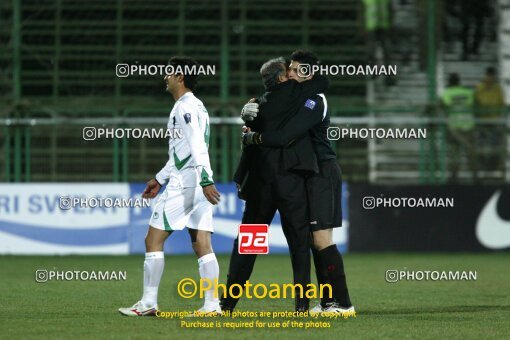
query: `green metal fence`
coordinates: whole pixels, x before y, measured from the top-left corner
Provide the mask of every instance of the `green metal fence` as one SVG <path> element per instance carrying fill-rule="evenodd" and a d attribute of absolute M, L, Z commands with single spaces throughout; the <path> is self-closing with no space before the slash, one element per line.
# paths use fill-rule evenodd
<path fill-rule="evenodd" d="M 111 181 L 115 182 L 136 181 L 144 181 L 153 176 L 165 164 L 168 157 L 167 141 L 163 139 L 135 139 L 126 137 L 118 139 L 101 139 L 90 141 L 83 139 L 83 127 L 148 128 L 165 127 L 167 118 L 150 116 L 150 111 L 140 108 L 125 111 L 121 113 L 98 109 L 105 117 L 100 119 L 71 117 L 63 118 L 65 112 L 60 113 L 60 118 L 42 118 L 0 119 L 0 125 L 5 132 L 0 141 L 4 151 L 0 163 L 4 170 L 0 177 L 0 181 L 56 181 L 63 182 L 86 181 Z M 240 151 L 241 120 L 237 118 L 219 117 L 211 117 L 210 157 L 216 180 L 223 182 L 231 181 L 239 160 Z M 350 179 L 365 180 L 367 175 L 366 142 L 346 141 L 336 145 L 341 160 L 346 159 L 344 167 Z"/>
<path fill-rule="evenodd" d="M 303 0 L 294 1 L 290 7 L 287 2 L 264 0 L 259 1 L 149 0 L 145 1 L 63 0 L 5 0 L 0 5 L 0 38 L 8 44 L 0 57 L 7 76 L 3 81 L 6 89 L 14 89 L 1 93 L 3 102 L 16 102 L 23 98 L 35 106 L 40 105 L 60 107 L 77 103 L 84 105 L 112 105 L 121 108 L 136 104 L 155 106 L 165 105 L 168 101 L 161 85 L 162 80 L 151 77 L 120 78 L 115 76 L 115 64 L 165 64 L 172 55 L 191 55 L 204 64 L 217 66 L 218 74 L 201 79 L 197 94 L 211 104 L 224 107 L 242 102 L 262 90 L 258 70 L 263 60 L 280 55 L 287 56 L 298 47 L 310 47 L 319 54 L 324 62 L 360 63 L 359 57 L 364 51 L 363 35 L 356 24 L 357 1 Z M 338 95 L 331 99 L 343 103 L 364 103 L 364 78 L 333 79 L 332 90 Z M 220 114 L 227 115 L 227 111 L 221 110 Z"/>
<path fill-rule="evenodd" d="M 298 47 L 313 49 L 325 64 L 364 64 L 365 44 L 359 12 L 360 0 L 297 0 L 292 2 L 268 0 L 87 0 L 5 0 L 0 3 L 0 65 L 3 75 L 0 79 L 0 140 L 2 181 L 134 181 L 145 180 L 161 167 L 166 153 L 166 142 L 158 141 L 107 140 L 90 143 L 82 139 L 79 118 L 85 118 L 94 126 L 101 126 L 106 119 L 155 118 L 163 125 L 172 104 L 160 77 L 140 76 L 121 78 L 115 75 L 115 64 L 165 64 L 170 56 L 186 54 L 195 57 L 203 64 L 216 65 L 216 76 L 202 77 L 195 93 L 205 102 L 211 116 L 220 119 L 214 127 L 210 148 L 211 159 L 217 180 L 226 181 L 231 179 L 239 154 L 239 124 L 225 124 L 226 118 L 238 116 L 240 107 L 250 98 L 263 92 L 258 71 L 263 60 L 280 55 L 287 56 Z M 367 78 L 363 77 L 332 77 L 327 99 L 335 117 L 365 116 L 385 110 L 390 113 L 405 112 L 411 116 L 424 115 L 425 107 L 402 108 L 366 107 Z M 444 174 L 444 149 L 435 147 L 444 139 L 444 130 L 434 129 L 432 140 L 420 143 L 418 168 L 421 182 L 441 181 Z M 368 151 L 365 141 L 342 141 L 334 143 L 347 180 L 364 181 L 368 178 Z M 436 103 L 436 49 L 427 48 L 427 86 L 429 103 Z M 427 46 L 436 46 L 434 31 L 437 25 L 434 14 L 437 0 L 427 0 Z M 54 122 L 47 125 L 32 124 L 30 120 L 43 118 Z"/>
<path fill-rule="evenodd" d="M 280 55 L 287 56 L 297 47 L 313 48 L 325 62 L 359 63 L 359 56 L 364 50 L 362 34 L 356 23 L 357 1 L 301 0 L 291 3 L 267 0 L 254 1 L 156 0 L 135 1 L 73 0 L 7 0 L 0 3 L 0 39 L 6 43 L 0 54 L 0 64 L 5 73 L 0 82 L 0 118 L 20 119 L 88 117 L 100 125 L 103 118 L 142 116 L 166 117 L 172 104 L 164 90 L 161 77 L 138 77 L 120 78 L 115 75 L 115 64 L 165 64 L 171 55 L 191 55 L 203 64 L 216 65 L 217 75 L 202 78 L 195 93 L 206 103 L 212 117 L 237 116 L 240 105 L 262 91 L 258 70 L 263 60 Z M 35 126 L 14 124 L 2 126 L 0 139 L 5 156 L 2 162 L 4 181 L 143 180 L 160 166 L 163 145 L 153 145 L 143 142 L 134 149 L 128 140 L 107 141 L 92 148 L 83 144 L 78 126 L 67 126 L 65 122 L 61 125 Z M 217 178 L 226 181 L 230 179 L 237 160 L 239 131 L 237 126 L 219 125 L 215 131 L 216 138 L 211 141 L 211 155 Z M 331 88 L 337 95 L 328 98 L 331 103 L 360 104 L 364 102 L 365 80 L 361 78 L 337 79 L 332 80 Z"/>

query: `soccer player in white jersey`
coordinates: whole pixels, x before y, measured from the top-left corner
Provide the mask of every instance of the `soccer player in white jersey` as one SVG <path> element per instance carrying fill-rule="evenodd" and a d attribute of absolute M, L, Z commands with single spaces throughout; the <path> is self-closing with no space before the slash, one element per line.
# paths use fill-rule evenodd
<path fill-rule="evenodd" d="M 192 92 L 197 82 L 197 76 L 189 72 L 177 73 L 175 70 L 193 71 L 193 64 L 198 70 L 198 63 L 189 57 L 172 57 L 169 62 L 175 73 L 165 76 L 166 89 L 173 97 L 176 102 L 170 114 L 167 128 L 174 130 L 169 141 L 169 160 L 157 175 L 148 182 L 143 194 L 143 198 L 155 198 L 163 185 L 168 184 L 157 201 L 154 208 L 145 240 L 146 250 L 144 266 L 143 298 L 131 307 L 118 309 L 121 314 L 129 316 L 144 316 L 155 315 L 158 308 L 157 294 L 164 267 L 164 242 L 173 231 L 188 228 L 191 239 L 192 247 L 198 258 L 199 271 L 201 279 L 208 279 L 212 282 L 219 277 L 219 266 L 211 245 L 212 221 L 212 206 L 219 202 L 220 196 L 213 182 L 208 150 L 210 132 L 208 112 L 201 101 Z M 205 302 L 199 312 L 221 314 L 218 298 L 214 297 L 213 290 L 205 291 Z M 176 138 L 178 129 L 182 131 L 182 138 Z"/>

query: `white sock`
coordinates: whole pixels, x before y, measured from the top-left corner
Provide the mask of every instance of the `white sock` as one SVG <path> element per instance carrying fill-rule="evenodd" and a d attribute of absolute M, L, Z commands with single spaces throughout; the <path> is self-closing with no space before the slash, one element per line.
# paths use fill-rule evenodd
<path fill-rule="evenodd" d="M 216 257 L 214 253 L 210 253 L 199 258 L 198 261 L 199 267 L 199 271 L 201 279 L 206 279 L 210 280 L 211 284 L 214 284 L 215 280 L 218 280 L 219 274 L 219 266 Z M 212 288 L 206 291 L 205 292 L 205 302 L 204 306 L 213 308 L 217 306 L 219 302 L 218 297 L 214 297 L 214 287 L 210 287 Z"/>
<path fill-rule="evenodd" d="M 145 257 L 144 266 L 144 285 L 142 301 L 143 304 L 148 307 L 154 307 L 157 303 L 158 288 L 163 273 L 164 265 L 164 251 L 159 251 L 157 252 L 150 252 L 146 253 Z"/>

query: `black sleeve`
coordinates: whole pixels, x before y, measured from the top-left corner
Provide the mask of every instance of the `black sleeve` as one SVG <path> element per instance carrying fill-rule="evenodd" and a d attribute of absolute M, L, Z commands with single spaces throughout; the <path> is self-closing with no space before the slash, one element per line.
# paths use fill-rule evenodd
<path fill-rule="evenodd" d="M 328 89 L 329 85 L 329 80 L 324 76 L 319 74 L 315 74 L 310 80 L 306 81 L 300 83 L 294 80 L 289 80 L 294 86 L 292 93 L 293 100 L 303 99 L 304 98 L 313 97 L 319 93 L 323 93 Z"/>
<path fill-rule="evenodd" d="M 309 130 L 322 121 L 324 114 L 324 104 L 322 98 L 319 96 L 314 96 L 313 99 L 308 99 L 305 104 L 301 106 L 297 114 L 280 130 L 264 132 L 261 138 L 262 146 L 275 147 L 283 147 L 287 145 L 292 141 L 301 137 L 307 134 Z M 310 109 L 311 103 L 315 103 L 313 109 Z"/>
<path fill-rule="evenodd" d="M 259 131 L 260 129 L 260 123 L 261 119 L 259 118 L 258 120 L 256 119 L 249 121 L 244 122 L 244 125 L 248 127 L 253 131 Z M 255 99 L 255 102 L 259 104 L 259 105 L 266 102 L 268 100 L 264 97 L 268 94 L 266 93 L 261 96 Z M 248 104 L 247 102 L 245 105 Z"/>

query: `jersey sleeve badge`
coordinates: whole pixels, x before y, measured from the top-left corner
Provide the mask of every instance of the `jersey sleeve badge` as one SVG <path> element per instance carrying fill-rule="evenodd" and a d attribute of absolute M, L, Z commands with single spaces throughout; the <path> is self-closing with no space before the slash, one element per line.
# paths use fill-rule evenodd
<path fill-rule="evenodd" d="M 304 106 L 312 110 L 313 110 L 314 106 L 315 108 L 316 102 L 310 99 L 309 99 L 306 101 Z"/>

